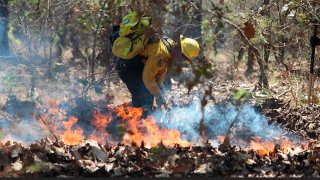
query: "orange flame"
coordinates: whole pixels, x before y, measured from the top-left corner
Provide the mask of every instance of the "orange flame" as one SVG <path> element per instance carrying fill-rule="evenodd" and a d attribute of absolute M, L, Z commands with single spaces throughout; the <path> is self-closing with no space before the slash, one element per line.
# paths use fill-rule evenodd
<path fill-rule="evenodd" d="M 250 144 L 250 148 L 256 151 L 256 153 L 262 156 L 268 155 L 269 156 L 273 153 L 274 153 L 276 144 L 272 142 L 260 142 L 261 138 L 259 137 L 254 137 L 254 139 L 248 144 Z M 280 145 L 280 150 L 284 152 L 289 152 L 287 151 L 291 148 L 295 148 L 297 145 L 291 142 L 288 138 L 284 137 L 278 142 L 276 143 Z"/>
<path fill-rule="evenodd" d="M 268 155 L 269 157 L 270 153 L 274 152 L 275 145 L 273 143 L 269 142 L 260 142 L 250 141 L 250 149 L 252 149 L 258 154 L 262 156 Z"/>
<path fill-rule="evenodd" d="M 62 133 L 64 132 L 60 132 L 58 127 L 60 127 L 62 122 L 66 119 L 65 112 L 59 108 L 60 101 L 56 99 L 47 99 L 46 103 L 44 104 L 38 104 L 37 102 L 36 107 L 38 109 L 45 109 L 46 111 L 45 113 L 41 114 L 41 117 L 49 127 L 52 132 L 58 133 Z M 43 129 L 47 129 L 48 128 L 44 123 L 44 122 L 40 120 L 41 119 L 35 116 L 33 117 L 36 118 L 39 120 L 39 124 Z M 54 138 L 52 134 L 48 131 L 47 130 L 48 136 L 49 138 L 53 140 Z"/>
<path fill-rule="evenodd" d="M 217 137 L 220 142 L 224 142 L 225 138 L 225 136 L 224 136 L 220 135 L 222 136 L 217 136 Z"/>
<path fill-rule="evenodd" d="M 83 130 L 79 127 L 75 127 L 77 128 L 73 130 L 71 129 L 72 127 L 78 120 L 76 117 L 70 117 L 68 121 L 66 121 L 62 122 L 63 128 L 64 126 L 65 131 L 64 133 L 60 135 L 60 139 L 66 144 L 71 145 L 76 145 L 80 143 L 81 141 L 81 140 L 85 139 L 84 135 L 83 134 Z"/>
<path fill-rule="evenodd" d="M 123 143 L 127 144 L 133 142 L 137 144 L 141 144 L 143 140 L 147 148 L 153 147 L 162 142 L 166 146 L 175 145 L 173 144 L 178 144 L 184 147 L 191 145 L 189 142 L 181 139 L 181 133 L 176 130 L 169 130 L 164 128 L 160 128 L 157 124 L 155 120 L 152 116 L 149 116 L 145 119 L 142 118 L 143 112 L 143 108 L 136 108 L 120 106 L 115 109 L 117 114 L 117 115 L 124 120 L 125 120 L 127 128 L 130 132 L 125 133 Z"/>
<path fill-rule="evenodd" d="M 275 147 L 277 143 L 280 147 L 279 151 L 280 150 L 284 152 L 288 152 L 289 149 L 297 147 L 298 145 L 292 142 L 286 137 L 284 137 L 277 142 L 265 142 L 261 141 L 261 137 L 257 136 L 254 136 L 251 141 L 248 143 L 241 139 L 236 140 L 236 144 L 242 147 L 246 147 L 243 149 L 247 151 L 252 150 L 254 150 L 258 155 L 262 156 L 269 155 L 267 156 L 273 155 L 271 154 L 275 152 Z M 217 136 L 217 139 L 222 143 L 224 142 L 225 138 L 225 136 L 224 136 L 220 135 L 222 136 Z"/>
<path fill-rule="evenodd" d="M 106 132 L 107 125 L 108 126 L 112 119 L 112 115 L 110 113 L 109 116 L 106 116 L 100 113 L 100 111 L 96 111 L 98 112 L 93 112 L 93 118 L 91 122 L 92 124 L 96 129 L 89 138 L 90 140 L 94 140 L 100 143 L 105 143 L 105 139 L 110 135 Z"/>
<path fill-rule="evenodd" d="M 161 142 L 166 146 L 170 146 L 176 144 L 178 144 L 184 147 L 190 146 L 190 142 L 181 139 L 182 134 L 177 130 L 169 130 L 163 127 L 159 127 L 155 119 L 151 116 L 149 116 L 145 119 L 142 118 L 143 112 L 143 108 L 139 108 L 129 107 L 125 105 L 118 106 L 113 110 L 122 121 L 118 123 L 124 124 L 126 132 L 124 134 L 122 142 L 125 144 L 130 144 L 133 142 L 138 145 L 144 142 L 145 146 L 149 148 L 156 146 Z M 53 131 L 62 134 L 58 137 L 65 143 L 71 145 L 76 145 L 86 138 L 83 134 L 81 127 L 73 127 L 78 120 L 76 117 L 70 117 L 67 122 L 62 120 L 65 119 L 65 113 L 59 109 L 57 101 L 52 100 L 48 101 L 49 110 L 43 116 L 48 122 L 48 124 Z M 100 143 L 105 143 L 105 140 L 110 137 L 106 130 L 112 119 L 112 114 L 104 115 L 99 110 L 93 113 L 93 118 L 91 122 L 95 129 L 88 139 L 96 141 Z M 241 146 L 248 146 L 244 149 L 246 150 L 252 149 L 261 156 L 270 155 L 274 152 L 276 143 L 270 142 L 262 142 L 260 137 L 255 137 L 248 143 L 240 139 L 237 144 Z M 288 138 L 284 138 L 277 142 L 283 152 L 287 152 L 288 149 L 296 147 Z M 219 142 L 224 142 L 225 136 L 218 136 Z M 64 129 L 62 133 L 59 129 L 61 122 Z"/>

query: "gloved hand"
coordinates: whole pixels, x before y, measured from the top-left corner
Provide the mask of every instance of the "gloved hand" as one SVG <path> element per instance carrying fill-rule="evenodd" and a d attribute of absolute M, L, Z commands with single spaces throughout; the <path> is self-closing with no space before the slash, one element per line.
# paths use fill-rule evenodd
<path fill-rule="evenodd" d="M 310 41 L 311 46 L 315 46 L 320 45 L 320 38 L 319 38 L 316 36 L 311 36 Z"/>

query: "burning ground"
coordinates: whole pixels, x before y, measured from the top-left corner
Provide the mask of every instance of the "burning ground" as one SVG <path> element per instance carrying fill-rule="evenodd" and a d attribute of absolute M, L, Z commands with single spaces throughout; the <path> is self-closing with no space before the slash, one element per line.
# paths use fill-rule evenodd
<path fill-rule="evenodd" d="M 9 122 L 2 124 L 0 167 L 2 177 L 67 176 L 90 176 L 171 177 L 209 176 L 222 177 L 318 177 L 320 154 L 320 143 L 313 139 L 317 135 L 317 120 L 312 117 L 308 118 L 308 112 L 316 112 L 320 110 L 319 106 L 304 107 L 288 110 L 287 105 L 284 101 L 273 99 L 266 100 L 260 108 L 245 104 L 239 106 L 226 102 L 207 105 L 203 112 L 199 100 L 185 106 L 174 106 L 165 113 L 155 112 L 153 116 L 143 117 L 143 109 L 130 107 L 126 104 L 115 106 L 109 106 L 102 102 L 93 105 L 92 113 L 81 115 L 89 109 L 73 108 L 66 108 L 67 104 L 53 100 L 47 102 L 43 104 L 35 104 L 23 107 L 34 107 L 31 114 L 20 113 L 20 118 L 9 113 L 13 107 L 28 103 L 13 99 L 6 104 L 1 119 L 13 119 Z M 203 118 L 205 137 L 199 135 L 200 127 L 199 122 Z M 230 125 L 234 124 L 230 132 L 231 141 L 224 140 Z M 37 120 L 25 122 L 28 118 Z M 87 101 L 84 107 L 90 107 Z M 15 124 L 13 120 L 22 120 Z M 30 129 L 30 122 L 34 123 Z M 17 129 L 14 133 L 13 127 Z"/>
<path fill-rule="evenodd" d="M 169 102 L 169 109 L 164 111 L 158 110 L 148 117 L 143 117 L 143 109 L 133 108 L 128 104 L 117 104 L 109 100 L 100 100 L 92 101 L 82 98 L 76 91 L 57 91 L 60 96 L 50 95 L 53 99 L 43 98 L 38 101 L 29 101 L 13 96 L 9 96 L 0 113 L 0 177 L 83 176 L 119 176 L 176 177 L 203 176 L 226 177 L 318 177 L 320 152 L 320 144 L 317 140 L 319 133 L 318 125 L 320 107 L 315 105 L 290 107 L 290 102 L 285 99 L 273 98 L 265 98 L 259 105 L 257 96 L 248 98 L 244 101 L 235 101 L 233 89 L 254 89 L 247 83 L 242 82 L 241 86 L 227 81 L 224 73 L 213 81 L 205 85 L 198 84 L 188 95 L 187 89 L 175 81 L 166 97 Z M 208 87 L 213 86 L 213 93 L 201 87 Z M 78 85 L 72 84 L 71 88 L 77 89 Z M 65 97 L 60 97 L 65 92 Z M 255 98 L 255 102 L 250 101 Z"/>

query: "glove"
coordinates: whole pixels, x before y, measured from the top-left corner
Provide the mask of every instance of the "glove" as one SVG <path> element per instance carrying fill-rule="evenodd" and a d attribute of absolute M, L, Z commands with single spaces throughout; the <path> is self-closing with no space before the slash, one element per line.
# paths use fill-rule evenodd
<path fill-rule="evenodd" d="M 319 45 L 320 45 L 320 38 L 319 38 L 316 36 L 311 36 L 310 41 L 311 46 L 313 47 Z"/>

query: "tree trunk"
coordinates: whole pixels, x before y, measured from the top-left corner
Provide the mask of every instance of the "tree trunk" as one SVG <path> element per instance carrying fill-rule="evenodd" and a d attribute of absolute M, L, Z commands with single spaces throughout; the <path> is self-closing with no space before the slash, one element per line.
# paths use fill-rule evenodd
<path fill-rule="evenodd" d="M 70 30 L 70 41 L 72 48 L 72 54 L 75 59 L 79 58 L 84 59 L 85 59 L 85 57 L 82 53 L 80 49 L 80 43 L 78 37 L 78 36 L 74 27 L 71 27 Z"/>
<path fill-rule="evenodd" d="M 254 49 L 251 47 L 248 48 L 248 53 L 247 68 L 245 74 L 247 76 L 252 74 L 253 70 L 253 65 L 255 56 L 254 55 L 254 51 L 253 53 Z"/>
<path fill-rule="evenodd" d="M 0 56 L 8 56 L 10 53 L 8 38 L 8 29 L 9 17 L 9 13 L 8 4 L 9 0 L 0 0 Z"/>
<path fill-rule="evenodd" d="M 245 47 L 243 46 L 241 46 L 238 52 L 237 60 L 240 61 L 242 61 L 244 53 L 245 53 Z"/>
<path fill-rule="evenodd" d="M 269 68 L 269 59 L 271 47 L 271 42 L 272 38 L 271 33 L 272 33 L 271 24 L 269 24 L 268 27 L 267 32 L 268 38 L 268 42 L 264 43 L 263 46 L 264 51 L 264 55 L 263 59 L 264 57 L 265 67 L 267 71 Z M 269 20 L 270 16 L 270 8 L 268 7 L 270 3 L 270 0 L 264 0 L 263 2 L 264 8 L 261 12 L 262 15 L 267 17 Z"/>
<path fill-rule="evenodd" d="M 63 57 L 62 58 L 63 54 L 63 48 L 67 47 L 66 46 L 67 38 L 67 29 L 68 31 L 67 27 L 69 23 L 69 16 L 67 15 L 64 16 L 64 21 L 62 33 L 57 33 L 59 37 L 59 40 L 57 46 L 58 46 L 57 49 L 58 62 L 61 63 L 62 63 Z"/>
<path fill-rule="evenodd" d="M 264 46 L 264 57 L 265 67 L 267 71 L 269 68 L 268 63 L 269 65 L 269 60 L 271 45 L 269 43 L 265 43 Z"/>

